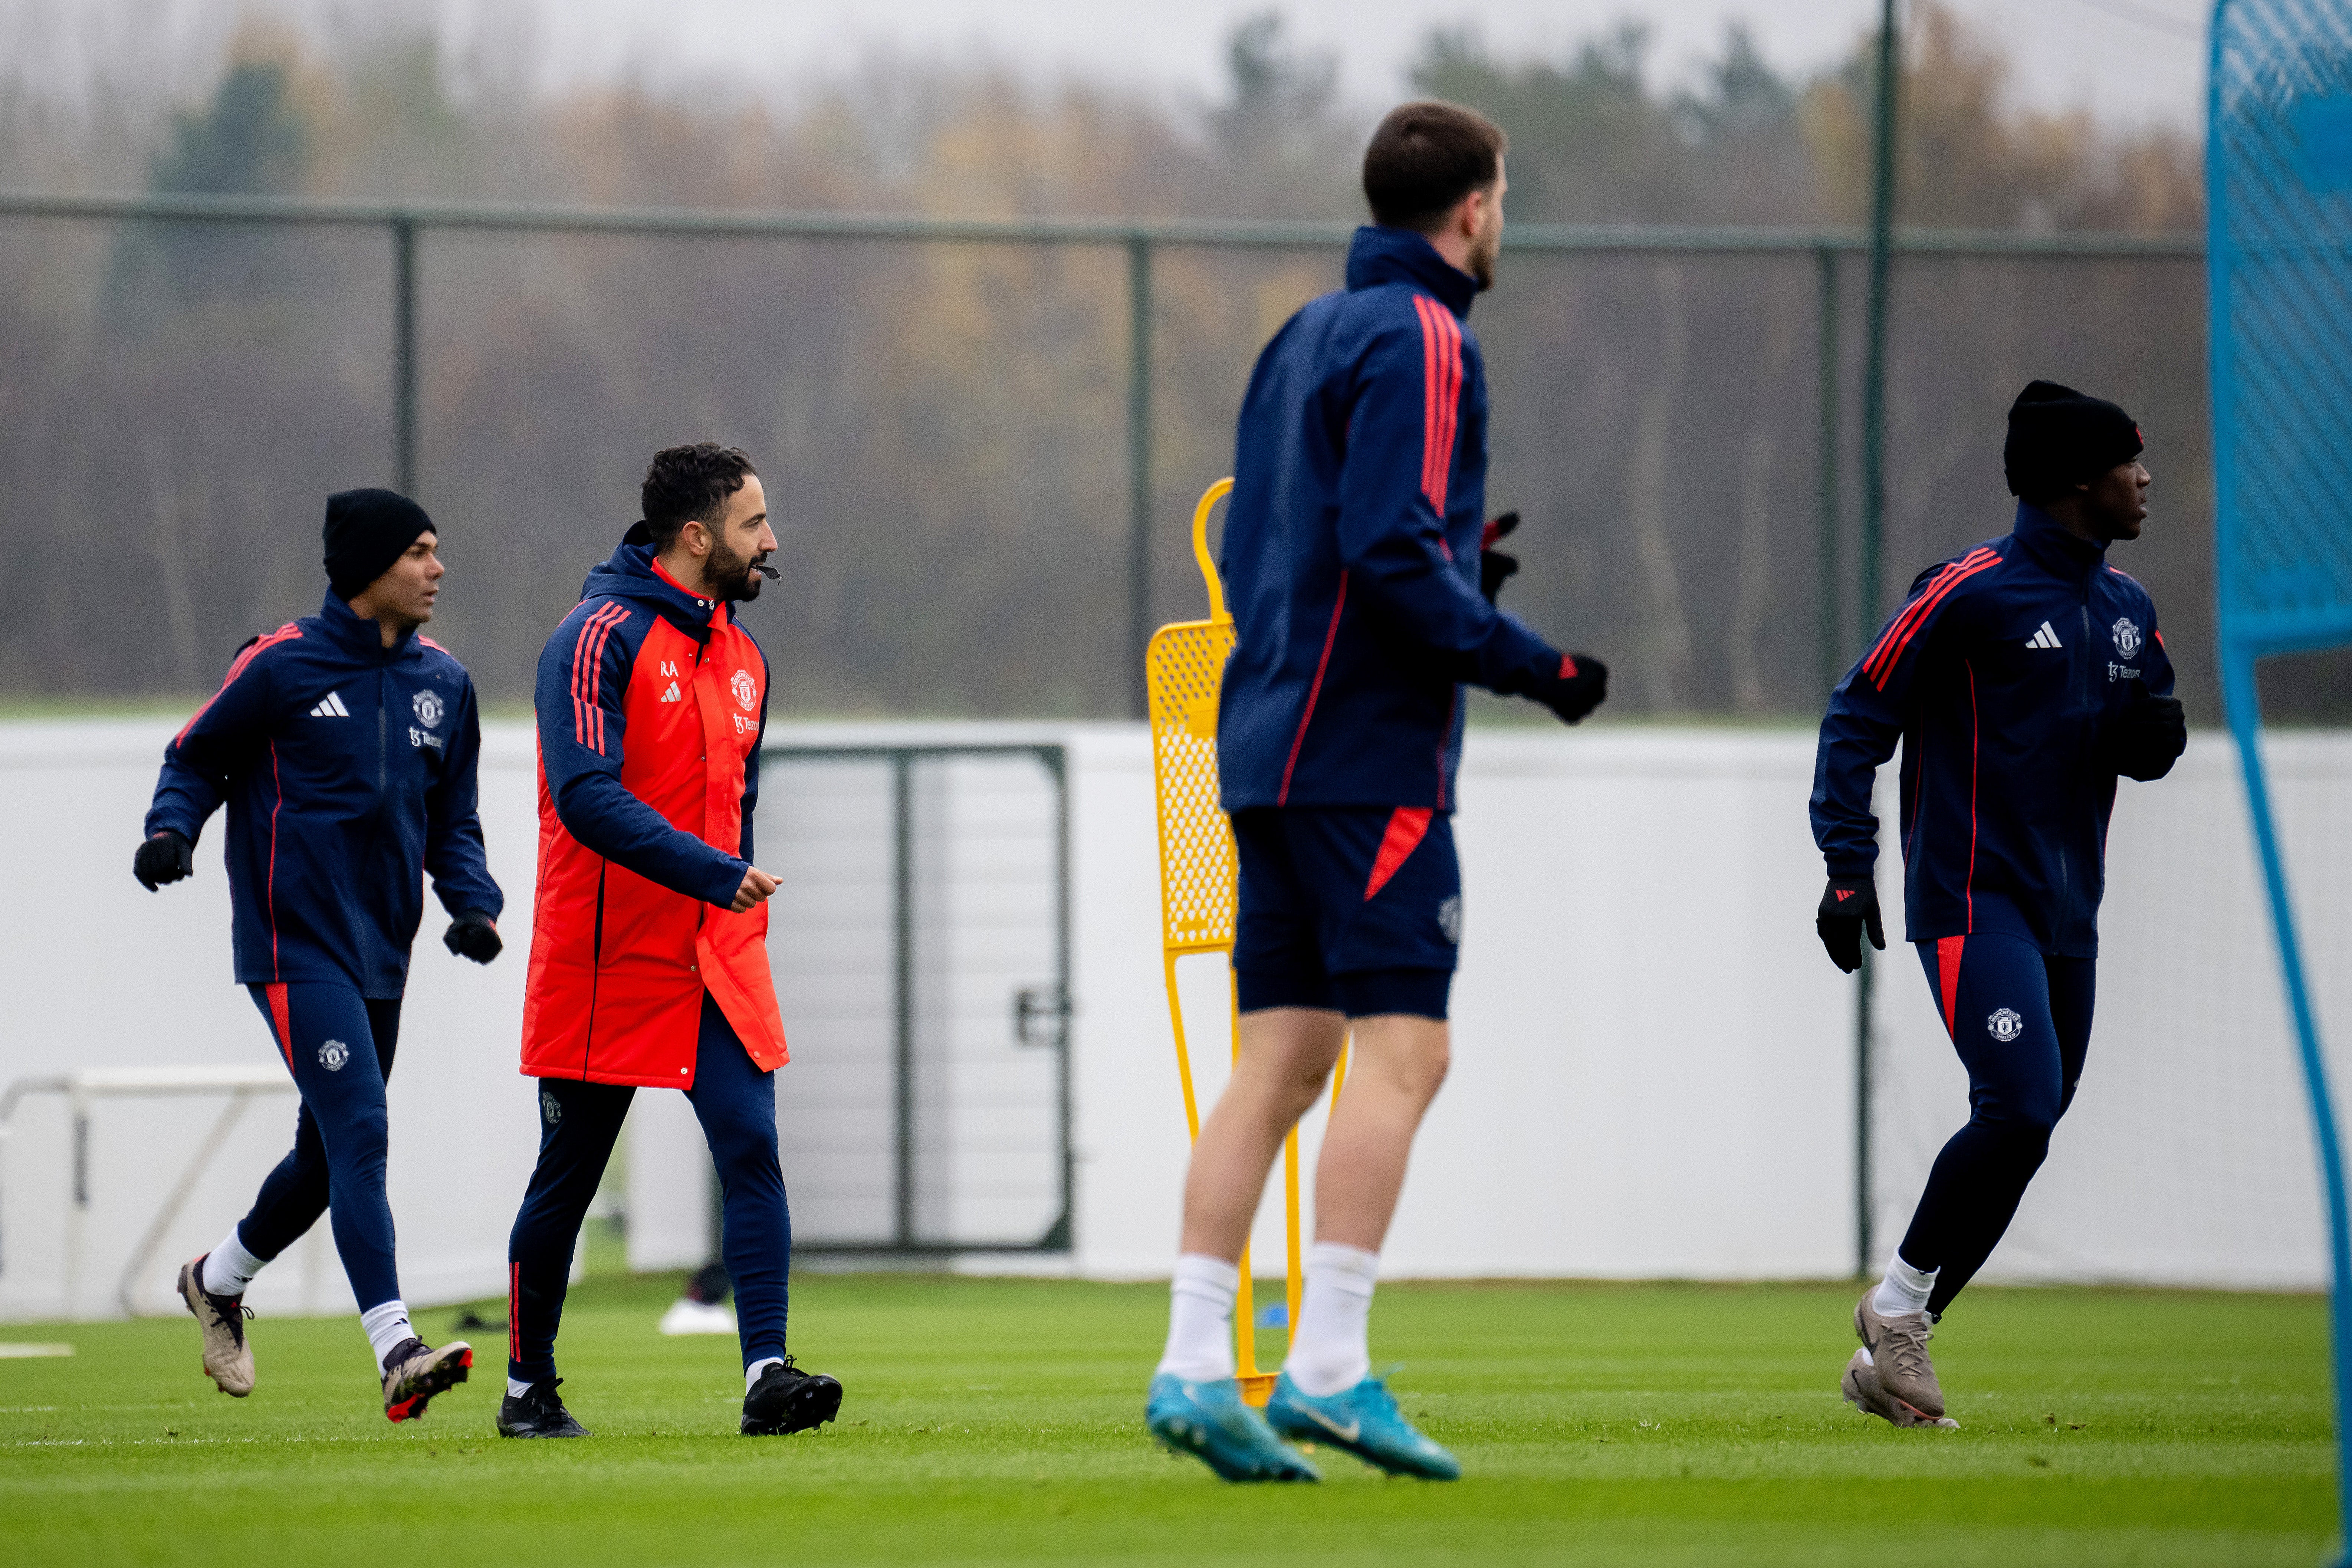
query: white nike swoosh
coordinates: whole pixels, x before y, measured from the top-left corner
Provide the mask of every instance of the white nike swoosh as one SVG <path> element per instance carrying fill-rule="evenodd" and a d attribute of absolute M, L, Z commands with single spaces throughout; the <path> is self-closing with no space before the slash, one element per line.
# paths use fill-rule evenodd
<path fill-rule="evenodd" d="M 1360 1433 L 1360 1422 L 1351 1422 L 1343 1426 L 1336 1423 L 1311 1408 L 1301 1405 L 1293 1407 L 1344 1441 L 1352 1443 L 1358 1440 Z"/>

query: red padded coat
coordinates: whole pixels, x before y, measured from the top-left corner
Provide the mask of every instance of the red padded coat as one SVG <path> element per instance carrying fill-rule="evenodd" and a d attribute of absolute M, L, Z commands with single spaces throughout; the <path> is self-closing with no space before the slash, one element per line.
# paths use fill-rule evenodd
<path fill-rule="evenodd" d="M 684 1089 L 693 1086 L 702 994 L 713 996 L 757 1066 L 771 1072 L 789 1058 L 765 946 L 766 906 L 737 915 L 730 908 L 750 861 L 768 680 L 766 657 L 722 604 L 688 593 L 656 565 L 641 523 L 588 579 L 582 599 L 544 647 L 536 683 L 540 832 L 536 906 L 523 1025 L 521 1070 L 528 1076 Z"/>

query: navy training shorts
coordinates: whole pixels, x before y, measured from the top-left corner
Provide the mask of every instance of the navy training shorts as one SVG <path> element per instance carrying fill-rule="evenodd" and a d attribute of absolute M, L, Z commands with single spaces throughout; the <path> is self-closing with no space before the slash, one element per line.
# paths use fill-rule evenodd
<path fill-rule="evenodd" d="M 1233 819 L 1238 852 L 1238 921 L 1234 962 L 1241 1012 L 1287 1006 L 1338 1011 L 1352 1018 L 1399 1013 L 1444 1020 L 1461 929 L 1461 882 L 1450 816 L 1423 808 L 1259 807 L 1239 811 Z"/>

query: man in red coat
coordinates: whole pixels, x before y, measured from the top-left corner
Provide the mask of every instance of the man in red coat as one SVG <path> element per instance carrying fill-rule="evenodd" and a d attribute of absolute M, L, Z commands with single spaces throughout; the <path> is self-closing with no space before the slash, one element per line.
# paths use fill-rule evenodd
<path fill-rule="evenodd" d="M 727 605 L 757 597 L 764 559 L 776 549 L 760 479 L 744 452 L 705 443 L 657 452 L 642 483 L 643 519 L 586 581 L 582 598 L 543 649 L 535 692 L 540 760 L 538 888 L 523 1024 L 522 1072 L 540 1080 L 541 1155 L 510 1238 L 509 1365 L 498 1429 L 506 1436 L 587 1436 L 558 1396 L 553 1352 L 576 1237 L 637 1086 L 686 1091 L 707 1136 L 723 1188 L 723 1260 L 734 1286 L 746 1384 L 740 1429 L 746 1435 L 790 1434 L 834 1418 L 843 1395 L 837 1380 L 799 1370 L 785 1351 L 791 1225 L 775 1140 L 774 1070 L 789 1059 L 765 948 L 766 900 L 778 883 L 750 862 L 768 681 L 766 658 Z"/>

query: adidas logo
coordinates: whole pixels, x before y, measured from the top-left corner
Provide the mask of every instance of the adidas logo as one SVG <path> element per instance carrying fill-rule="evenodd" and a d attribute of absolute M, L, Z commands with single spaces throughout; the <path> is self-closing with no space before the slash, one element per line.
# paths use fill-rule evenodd
<path fill-rule="evenodd" d="M 350 712 L 337 694 L 331 691 L 326 698 L 309 710 L 310 715 L 316 717 L 351 717 Z"/>
<path fill-rule="evenodd" d="M 659 700 L 666 702 L 673 702 L 682 700 L 682 696 L 677 682 L 671 681 Z"/>
<path fill-rule="evenodd" d="M 2063 646 L 2050 623 L 2045 620 L 2035 634 L 2023 645 L 2030 648 L 2058 648 Z"/>

